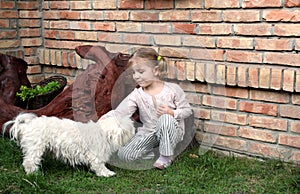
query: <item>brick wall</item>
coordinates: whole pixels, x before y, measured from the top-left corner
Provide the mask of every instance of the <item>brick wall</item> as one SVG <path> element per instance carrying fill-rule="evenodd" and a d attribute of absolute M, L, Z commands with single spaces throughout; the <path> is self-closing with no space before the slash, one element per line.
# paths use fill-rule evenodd
<path fill-rule="evenodd" d="M 19 41 L 18 45 L 10 50 L 19 49 L 24 52 L 25 58 L 32 66 L 28 73 L 32 80 L 37 80 L 46 75 L 57 73 L 66 75 L 71 79 L 77 72 L 86 68 L 90 61 L 83 60 L 74 52 L 74 48 L 79 45 L 88 44 L 105 46 L 110 52 L 131 53 L 135 47 L 152 46 L 156 48 L 162 56 L 166 56 L 170 59 L 168 79 L 179 81 L 194 109 L 198 132 L 197 137 L 201 145 L 240 154 L 265 157 L 278 158 L 289 161 L 300 162 L 300 54 L 300 0 L 191 0 L 187 1 L 175 0 L 155 1 L 151 0 L 47 1 L 38 1 L 17 2 L 17 6 L 13 1 L 5 2 L 6 7 L 0 6 L 11 19 L 0 20 L 5 31 L 17 31 L 15 36 L 9 37 L 2 36 L 0 40 Z M 20 26 L 20 22 L 24 18 L 30 18 L 42 26 L 34 25 L 32 21 L 27 24 L 32 26 Z M 14 28 L 14 22 L 19 20 L 18 25 Z M 42 32 L 42 37 L 37 33 L 38 29 Z M 27 36 L 21 33 L 25 28 Z M 24 6 L 31 4 L 37 6 Z"/>

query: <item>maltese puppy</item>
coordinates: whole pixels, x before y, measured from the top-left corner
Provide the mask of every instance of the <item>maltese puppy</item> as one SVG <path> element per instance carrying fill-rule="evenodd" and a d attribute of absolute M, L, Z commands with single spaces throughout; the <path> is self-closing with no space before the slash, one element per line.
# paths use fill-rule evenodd
<path fill-rule="evenodd" d="M 43 154 L 47 151 L 54 153 L 55 157 L 73 166 L 78 165 L 84 165 L 89 166 L 91 170 L 95 172 L 97 176 L 102 176 L 107 177 L 115 175 L 115 172 L 109 170 L 105 165 L 110 158 L 110 156 L 126 143 L 134 136 L 135 132 L 133 121 L 128 117 L 119 118 L 115 117 L 111 117 L 99 120 L 96 122 L 91 121 L 87 123 L 78 122 L 68 119 L 61 119 L 56 117 L 38 116 L 32 113 L 20 113 L 14 120 L 8 121 L 2 126 L 3 135 L 9 126 L 11 126 L 9 132 L 11 139 L 16 141 L 21 148 L 23 153 L 23 166 L 27 174 L 35 172 L 41 162 Z"/>

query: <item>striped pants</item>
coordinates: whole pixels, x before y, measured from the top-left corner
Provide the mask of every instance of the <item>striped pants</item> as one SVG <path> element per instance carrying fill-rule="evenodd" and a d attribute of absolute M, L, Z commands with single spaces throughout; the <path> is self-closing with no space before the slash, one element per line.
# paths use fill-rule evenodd
<path fill-rule="evenodd" d="M 145 134 L 141 134 L 137 133 L 126 145 L 119 149 L 118 154 L 120 159 L 128 162 L 140 159 L 149 153 L 155 151 L 157 148 L 160 154 L 160 155 L 169 156 L 174 155 L 174 150 L 177 144 L 181 141 L 183 134 L 176 119 L 169 114 L 165 114 L 160 116 L 157 122 L 156 129 L 154 132 L 149 133 Z"/>

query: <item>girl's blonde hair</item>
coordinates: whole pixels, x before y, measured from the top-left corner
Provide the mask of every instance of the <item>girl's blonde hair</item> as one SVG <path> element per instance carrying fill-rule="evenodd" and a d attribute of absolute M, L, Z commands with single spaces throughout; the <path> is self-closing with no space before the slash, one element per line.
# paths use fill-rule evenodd
<path fill-rule="evenodd" d="M 132 59 L 137 57 L 138 58 L 144 59 L 148 62 L 155 67 L 157 66 L 159 70 L 159 77 L 162 78 L 167 74 L 167 60 L 166 58 L 161 56 L 152 48 L 139 48 L 132 54 L 128 62 L 129 67 L 133 65 L 133 61 Z"/>

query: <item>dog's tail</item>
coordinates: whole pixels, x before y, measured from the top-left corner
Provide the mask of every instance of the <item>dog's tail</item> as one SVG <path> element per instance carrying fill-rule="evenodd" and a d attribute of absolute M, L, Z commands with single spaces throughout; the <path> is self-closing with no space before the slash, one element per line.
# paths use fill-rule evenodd
<path fill-rule="evenodd" d="M 4 136 L 10 126 L 10 128 L 9 133 L 10 137 L 16 141 L 20 140 L 19 139 L 20 130 L 22 129 L 20 126 L 20 125 L 25 124 L 29 122 L 33 119 L 37 117 L 37 115 L 32 113 L 20 113 L 19 115 L 12 120 L 8 121 L 7 122 L 3 124 L 2 129 L 2 135 Z"/>

